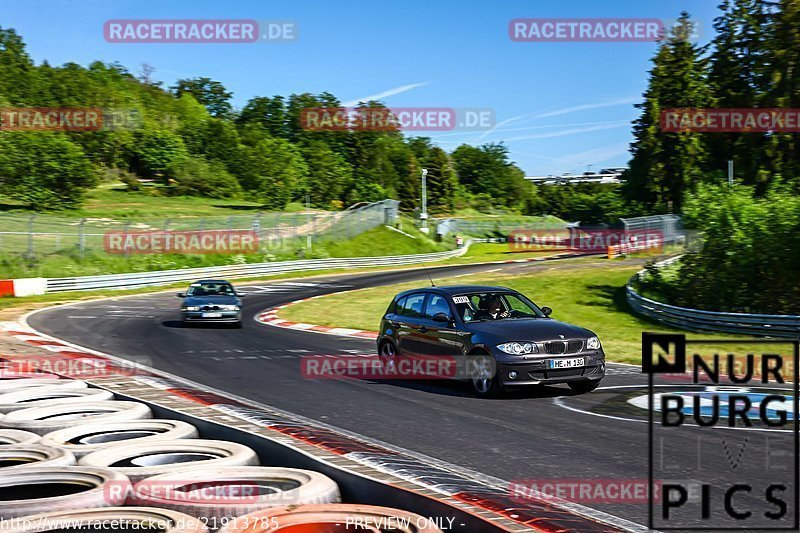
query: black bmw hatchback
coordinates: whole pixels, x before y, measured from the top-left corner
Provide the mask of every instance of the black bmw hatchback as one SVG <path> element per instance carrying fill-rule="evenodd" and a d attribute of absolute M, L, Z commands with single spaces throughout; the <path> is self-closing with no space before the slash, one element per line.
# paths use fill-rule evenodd
<path fill-rule="evenodd" d="M 552 311 L 549 307 L 539 307 L 520 293 L 504 287 L 480 286 L 447 286 L 422 288 L 405 291 L 395 296 L 383 317 L 377 342 L 379 354 L 385 366 L 392 367 L 404 357 L 452 357 L 458 370 L 454 376 L 469 380 L 478 396 L 496 396 L 509 387 L 544 384 L 566 383 L 578 394 L 596 389 L 605 373 L 605 357 L 599 338 L 590 330 L 548 318 Z"/>

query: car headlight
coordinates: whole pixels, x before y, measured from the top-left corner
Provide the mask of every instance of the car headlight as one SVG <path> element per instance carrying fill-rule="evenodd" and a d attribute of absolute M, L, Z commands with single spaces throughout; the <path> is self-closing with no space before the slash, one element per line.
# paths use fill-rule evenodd
<path fill-rule="evenodd" d="M 196 306 L 186 306 L 181 309 L 184 311 L 198 311 L 200 307 Z"/>
<path fill-rule="evenodd" d="M 527 342 L 509 342 L 497 346 L 498 349 L 505 353 L 513 355 L 522 355 L 534 353 L 538 353 L 538 349 L 535 344 Z"/>
<path fill-rule="evenodd" d="M 586 348 L 592 350 L 601 348 L 600 347 L 600 342 L 598 337 L 592 337 L 587 340 Z"/>
<path fill-rule="evenodd" d="M 239 306 L 235 305 L 223 305 L 219 307 L 224 310 L 234 311 L 239 310 Z"/>

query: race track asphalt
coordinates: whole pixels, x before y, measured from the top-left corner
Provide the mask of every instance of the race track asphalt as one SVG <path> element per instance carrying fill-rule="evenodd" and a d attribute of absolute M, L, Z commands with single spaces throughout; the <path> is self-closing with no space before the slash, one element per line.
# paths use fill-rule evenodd
<path fill-rule="evenodd" d="M 646 393 L 647 380 L 637 367 L 611 364 L 600 389 L 588 395 L 574 397 L 565 385 L 518 390 L 499 400 L 473 398 L 467 385 L 459 382 L 415 381 L 306 380 L 300 374 L 300 358 L 316 354 L 375 353 L 374 341 L 277 328 L 256 323 L 253 316 L 265 309 L 319 294 L 418 280 L 425 286 L 426 274 L 422 269 L 405 270 L 333 275 L 292 281 L 236 284 L 249 295 L 244 299 L 245 325 L 241 330 L 212 327 L 180 328 L 178 308 L 180 301 L 173 292 L 111 299 L 53 308 L 33 314 L 28 321 L 37 330 L 81 346 L 130 359 L 315 420 L 503 480 L 647 480 L 648 442 L 646 412 L 626 400 Z M 439 267 L 431 270 L 435 276 L 467 274 L 502 268 L 511 273 L 532 273 L 541 268 L 569 268 L 568 261 Z M 675 479 L 689 479 L 693 483 L 722 483 L 729 468 L 720 454 L 702 458 L 702 468 L 675 471 Z M 642 502 L 586 501 L 582 503 L 641 524 L 646 522 L 647 506 Z M 711 442 L 700 445 L 700 431 L 689 428 L 669 443 L 668 456 L 692 457 Z M 766 444 L 753 436 L 742 442 L 739 431 L 718 431 L 729 447 L 743 443 L 748 453 L 762 453 Z M 764 508 L 763 497 L 737 496 L 755 509 Z M 770 479 L 769 471 L 747 475 L 759 482 Z M 791 436 L 779 433 L 774 442 L 785 444 Z M 791 469 L 791 457 L 784 457 L 785 467 Z M 358 305 L 357 292 L 353 297 L 353 307 Z"/>

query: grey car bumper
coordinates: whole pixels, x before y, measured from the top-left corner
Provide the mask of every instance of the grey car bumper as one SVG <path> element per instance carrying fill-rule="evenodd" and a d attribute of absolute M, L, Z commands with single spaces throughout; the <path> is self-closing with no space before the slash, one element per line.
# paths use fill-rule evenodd
<path fill-rule="evenodd" d="M 209 323 L 216 322 L 221 323 L 234 322 L 238 322 L 242 320 L 242 315 L 240 311 L 226 311 L 218 312 L 219 316 L 202 316 L 210 314 L 207 312 L 181 311 L 182 319 L 186 322 L 205 322 Z"/>
<path fill-rule="evenodd" d="M 585 366 L 569 368 L 550 368 L 548 361 L 555 358 L 546 358 L 516 362 L 498 361 L 497 369 L 501 383 L 506 386 L 549 384 L 565 383 L 588 380 L 597 381 L 605 377 L 605 360 L 603 355 L 583 355 L 585 362 Z M 570 359 L 582 356 L 579 355 L 559 357 L 559 358 Z"/>

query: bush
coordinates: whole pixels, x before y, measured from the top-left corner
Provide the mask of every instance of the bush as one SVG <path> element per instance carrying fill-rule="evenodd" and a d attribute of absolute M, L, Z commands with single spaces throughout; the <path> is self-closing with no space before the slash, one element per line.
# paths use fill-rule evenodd
<path fill-rule="evenodd" d="M 52 209 L 76 207 L 80 202 L 85 190 L 97 184 L 97 175 L 80 147 L 69 140 L 64 134 L 47 132 L 26 132 L 0 132 L 0 192 L 10 197 L 24 202 L 34 209 Z"/>
<path fill-rule="evenodd" d="M 695 194 L 688 195 L 684 208 L 684 223 L 703 232 L 704 242 L 699 252 L 685 256 L 674 279 L 670 281 L 669 301 L 683 306 L 715 311 L 783 314 L 800 314 L 800 255 L 797 251 L 797 237 L 800 233 L 800 199 L 787 187 L 774 187 L 762 198 L 756 198 L 752 187 L 723 185 L 719 186 L 701 186 Z"/>
<path fill-rule="evenodd" d="M 194 196 L 200 196 L 212 198 L 233 198 L 241 196 L 242 190 L 236 178 L 228 172 L 223 164 L 219 162 L 208 162 L 200 156 L 174 163 L 168 170 L 172 186 L 169 190 L 171 195 Z"/>

